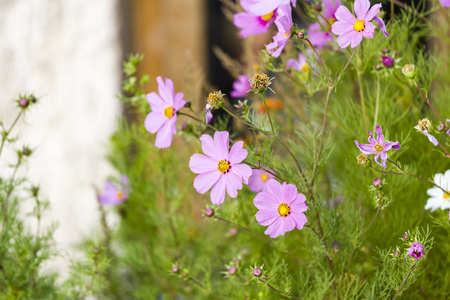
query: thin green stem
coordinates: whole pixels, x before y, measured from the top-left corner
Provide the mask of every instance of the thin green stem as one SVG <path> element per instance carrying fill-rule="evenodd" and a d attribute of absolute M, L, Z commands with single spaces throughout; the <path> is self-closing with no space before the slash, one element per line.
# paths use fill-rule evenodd
<path fill-rule="evenodd" d="M 430 107 L 436 115 L 437 115 L 441 122 L 444 126 L 445 130 L 447 130 L 448 129 L 444 121 L 439 114 L 432 105 L 427 97 L 424 95 L 415 80 L 414 83 L 417 89 L 421 95 L 422 97 Z"/>
<path fill-rule="evenodd" d="M 282 295 L 282 296 L 291 298 L 299 300 L 301 299 L 290 294 L 282 292 L 282 291 L 277 289 L 271 285 L 267 282 L 259 278 L 258 280 L 262 283 L 268 287 L 272 290 Z"/>
<path fill-rule="evenodd" d="M 355 53 L 358 48 L 355 48 L 346 64 L 343 69 L 340 73 L 336 79 L 333 83 L 332 87 L 334 88 L 339 80 L 340 80 L 340 78 L 344 73 L 347 68 L 352 60 L 353 57 Z"/>
<path fill-rule="evenodd" d="M 189 275 L 189 280 L 191 280 L 193 282 L 205 291 L 208 292 L 210 291 L 201 283 L 196 279 L 190 276 Z"/>
<path fill-rule="evenodd" d="M 412 272 L 415 268 L 417 263 L 417 260 L 416 260 L 410 270 L 407 274 L 398 290 L 397 291 L 396 295 L 394 296 L 392 300 L 398 299 L 397 298 L 402 290 L 404 286 L 409 278 Z"/>
<path fill-rule="evenodd" d="M 324 70 L 327 80 L 328 87 L 330 84 L 330 80 L 326 67 L 321 58 L 318 52 L 313 45 L 308 39 L 305 39 L 310 45 L 313 50 L 317 56 L 318 59 L 321 65 Z"/>
<path fill-rule="evenodd" d="M 280 250 L 285 253 L 289 255 L 295 259 L 301 264 L 309 271 L 313 273 L 315 272 L 309 268 L 305 261 L 304 261 L 299 258 L 294 254 L 286 249 L 281 249 L 271 240 L 260 235 L 245 227 L 231 221 L 225 219 L 218 216 L 214 216 L 214 218 L 221 221 L 229 224 L 235 227 L 237 227 L 251 234 L 261 240 L 264 241 L 273 247 Z"/>
<path fill-rule="evenodd" d="M 362 111 L 364 122 L 365 130 L 368 131 L 367 119 L 366 112 L 365 102 L 363 85 L 362 82 L 362 75 L 360 69 L 360 62 L 362 59 L 361 57 L 360 60 L 358 62 L 357 74 L 359 89 L 360 99 L 361 101 Z M 360 54 L 362 57 L 362 48 L 360 48 Z"/>
<path fill-rule="evenodd" d="M 23 111 L 21 110 L 8 130 L 2 133 L 2 141 L 0 147 L 0 155 L 1 155 L 4 145 L 5 142 L 8 136 L 13 128 L 16 124 L 22 114 Z"/>
<path fill-rule="evenodd" d="M 219 130 L 215 127 L 203 121 L 196 117 L 189 114 L 178 111 L 177 114 L 186 116 L 192 118 L 192 119 L 204 124 L 205 124 L 211 129 L 215 131 L 217 131 Z"/>
<path fill-rule="evenodd" d="M 10 181 L 5 199 L 3 200 L 2 211 L 3 211 L 2 218 L 2 229 L 1 234 L 5 228 L 7 220 L 9 199 L 14 189 L 14 182 L 17 172 L 18 169 L 22 161 L 22 157 L 20 155 L 17 163 L 18 164 L 16 164 Z"/>
<path fill-rule="evenodd" d="M 372 219 L 368 226 L 359 238 L 359 240 L 356 244 L 352 251 L 348 262 L 347 265 L 345 273 L 348 273 L 349 267 L 350 269 L 350 264 L 354 255 L 354 254 L 360 243 L 368 231 L 371 227 L 375 220 L 378 216 L 381 210 L 380 207 L 378 207 L 375 215 Z"/>
<path fill-rule="evenodd" d="M 380 95 L 380 76 L 381 75 L 377 74 L 377 85 L 376 102 L 376 107 L 375 109 L 373 129 L 375 132 L 375 128 L 377 124 L 378 118 L 379 107 Z"/>

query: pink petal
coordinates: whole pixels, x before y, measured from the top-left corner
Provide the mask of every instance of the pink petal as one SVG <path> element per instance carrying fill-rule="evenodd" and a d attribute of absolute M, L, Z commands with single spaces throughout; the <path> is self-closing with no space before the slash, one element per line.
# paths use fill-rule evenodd
<path fill-rule="evenodd" d="M 169 120 L 164 114 L 160 112 L 152 111 L 147 116 L 144 123 L 145 123 L 145 127 L 148 132 L 152 134 L 155 134 L 161 127 L 165 122 Z"/>
<path fill-rule="evenodd" d="M 373 38 L 374 34 L 374 31 L 376 27 L 375 25 L 369 22 L 365 24 L 365 28 L 364 29 L 361 33 L 362 33 L 363 37 L 370 39 Z"/>
<path fill-rule="evenodd" d="M 159 130 L 156 135 L 155 146 L 161 149 L 168 148 L 171 144 L 173 136 L 173 132 L 172 128 L 174 123 L 175 123 L 177 118 L 173 117 L 170 119 L 168 119 L 168 121 L 164 123 L 164 124 Z"/>
<path fill-rule="evenodd" d="M 369 133 L 369 137 L 368 139 L 369 143 L 373 146 L 375 146 L 377 143 L 376 139 L 374 138 L 371 131 L 367 132 Z"/>
<path fill-rule="evenodd" d="M 279 217 L 274 220 L 272 224 L 269 225 L 269 226 L 264 233 L 272 238 L 276 238 L 278 235 L 277 233 L 282 223 L 281 219 L 283 218 L 281 217 Z"/>
<path fill-rule="evenodd" d="M 165 84 L 163 81 L 162 77 L 158 76 L 156 79 L 158 83 L 158 90 L 159 94 L 164 101 L 165 101 L 167 105 L 173 107 L 174 97 L 175 96 L 174 87 L 173 81 L 171 79 L 165 78 Z"/>
<path fill-rule="evenodd" d="M 190 168 L 192 172 L 197 174 L 216 170 L 218 171 L 218 161 L 217 161 L 210 157 L 202 154 L 195 154 L 191 156 L 189 163 L 189 168 Z"/>
<path fill-rule="evenodd" d="M 282 1 L 278 0 L 268 0 L 260 1 L 262 0 L 258 1 L 254 1 L 254 3 L 249 5 L 249 7 L 248 11 L 256 15 L 261 16 L 265 15 L 273 11 L 279 7 Z"/>
<path fill-rule="evenodd" d="M 375 158 L 376 163 L 380 165 L 382 167 L 387 168 L 387 164 L 386 163 L 387 159 L 387 155 L 385 151 L 381 152 L 376 154 L 374 160 Z M 379 162 L 379 158 L 381 158 L 381 162 Z"/>
<path fill-rule="evenodd" d="M 278 229 L 275 234 L 276 236 L 283 235 L 288 231 L 292 231 L 295 228 L 296 224 L 294 219 L 287 217 L 280 217 L 279 220 L 281 220 L 280 225 L 278 228 Z"/>
<path fill-rule="evenodd" d="M 146 98 L 148 103 L 150 104 L 151 110 L 156 112 L 157 111 L 163 112 L 167 105 L 163 99 L 156 93 L 154 92 L 150 92 L 152 93 L 147 94 Z"/>
<path fill-rule="evenodd" d="M 386 142 L 383 147 L 384 147 L 384 151 L 389 151 L 391 148 L 396 150 L 400 150 L 401 149 L 401 145 L 400 147 L 399 142 Z"/>
<path fill-rule="evenodd" d="M 430 142 L 433 143 L 434 146 L 437 146 L 439 143 L 437 139 L 433 136 L 426 131 L 428 130 L 424 130 L 423 133 L 423 134 L 427 136 Z"/>
<path fill-rule="evenodd" d="M 267 181 L 267 192 L 273 195 L 279 204 L 281 202 L 279 197 L 282 197 L 283 193 L 282 187 L 280 183 L 276 180 L 274 179 L 272 179 Z"/>
<path fill-rule="evenodd" d="M 302 213 L 291 213 L 288 217 L 292 218 L 295 222 L 296 225 L 295 226 L 296 228 L 301 230 L 305 224 L 306 224 L 307 220 L 306 216 Z"/>
<path fill-rule="evenodd" d="M 340 21 L 348 23 L 353 24 L 356 22 L 356 18 L 355 17 L 346 7 L 341 5 L 337 10 L 335 14 L 336 19 Z"/>
<path fill-rule="evenodd" d="M 356 16 L 357 16 L 358 20 L 364 20 L 368 10 L 369 10 L 370 4 L 369 0 L 356 0 L 354 4 L 354 8 Z"/>
<path fill-rule="evenodd" d="M 202 141 L 202 151 L 208 156 L 218 161 L 222 159 L 224 159 L 223 158 L 219 152 L 218 152 L 214 143 L 214 141 L 211 136 L 207 135 L 208 134 L 203 134 L 200 138 L 201 143 Z"/>
<path fill-rule="evenodd" d="M 212 203 L 216 205 L 219 205 L 223 203 L 225 198 L 226 178 L 225 176 L 220 176 L 219 180 L 216 182 L 211 191 L 210 195 Z"/>
<path fill-rule="evenodd" d="M 264 24 L 260 21 L 260 17 L 247 12 L 242 12 L 234 15 L 233 24 L 237 27 L 243 29 L 238 33 L 244 38 L 250 35 L 254 35 L 267 32 L 269 27 L 273 22 L 273 18 Z"/>
<path fill-rule="evenodd" d="M 187 101 L 183 100 L 184 94 L 182 93 L 178 93 L 175 95 L 173 107 L 174 108 L 176 112 L 177 111 L 181 108 L 187 103 L 185 102 Z"/>
<path fill-rule="evenodd" d="M 244 184 L 248 184 L 248 180 L 252 173 L 252 169 L 247 165 L 243 164 L 237 164 L 232 166 L 231 172 L 237 173 L 241 178 L 244 183 Z"/>
<path fill-rule="evenodd" d="M 199 175 L 194 179 L 194 187 L 198 193 L 203 194 L 207 192 L 214 184 L 216 184 L 222 174 L 217 170 L 213 170 L 215 171 L 206 172 Z"/>
<path fill-rule="evenodd" d="M 379 145 L 383 145 L 384 141 L 384 135 L 382 134 L 382 130 L 380 126 L 378 124 L 376 127 L 377 139 L 377 141 Z"/>
<path fill-rule="evenodd" d="M 308 208 L 308 207 L 305 202 L 306 198 L 303 194 L 299 194 L 296 200 L 291 203 L 290 205 L 291 211 L 297 213 L 306 211 Z"/>
<path fill-rule="evenodd" d="M 356 145 L 360 150 L 363 154 L 369 155 L 372 154 L 376 154 L 377 152 L 375 150 L 372 145 L 366 144 L 359 144 L 357 140 L 354 141 Z"/>
<path fill-rule="evenodd" d="M 366 15 L 363 20 L 367 23 L 373 20 L 376 16 L 380 10 L 382 6 L 382 4 L 380 3 L 372 6 Z"/>
<path fill-rule="evenodd" d="M 242 181 L 240 176 L 236 173 L 232 172 L 229 172 L 223 175 L 227 178 L 226 186 L 227 192 L 230 197 L 232 198 L 236 198 L 237 194 L 237 191 L 242 189 Z"/>
<path fill-rule="evenodd" d="M 282 185 L 283 194 L 282 195 L 282 202 L 283 202 L 289 205 L 292 201 L 296 199 L 298 194 L 296 186 L 292 184 L 287 184 L 285 181 Z"/>
<path fill-rule="evenodd" d="M 357 33 L 351 42 L 351 47 L 352 49 L 359 45 L 361 42 L 363 37 L 362 33 Z"/>
<path fill-rule="evenodd" d="M 272 224 L 279 216 L 279 214 L 277 210 L 276 209 L 274 210 L 261 210 L 257 212 L 255 216 L 257 218 L 256 219 L 260 225 L 265 226 Z"/>
<path fill-rule="evenodd" d="M 205 114 L 205 121 L 207 124 L 210 123 L 213 117 L 213 114 L 212 114 L 210 109 L 206 109 Z"/>
<path fill-rule="evenodd" d="M 216 131 L 214 135 L 214 142 L 216 149 L 217 152 L 221 155 L 222 159 L 224 159 L 228 160 L 229 158 L 229 133 L 226 131 Z"/>
<path fill-rule="evenodd" d="M 229 154 L 229 160 L 231 163 L 232 164 L 237 164 L 241 162 L 247 157 L 248 153 L 248 151 L 247 150 L 243 148 L 244 142 L 242 141 L 237 141 L 232 147 Z"/>
<path fill-rule="evenodd" d="M 341 48 L 345 48 L 350 45 L 351 42 L 356 38 L 357 32 L 353 30 L 343 34 L 338 37 L 337 40 L 338 43 Z"/>
<path fill-rule="evenodd" d="M 339 35 L 350 32 L 350 31 L 354 31 L 353 24 L 350 23 L 337 21 L 338 22 L 333 23 L 333 24 L 331 28 L 332 33 Z"/>
<path fill-rule="evenodd" d="M 380 29 L 387 38 L 389 37 L 389 33 L 388 35 L 384 21 L 380 18 L 375 16 L 373 19 L 373 21 L 374 21 L 378 24 Z"/>
<path fill-rule="evenodd" d="M 257 194 L 253 200 L 254 205 L 260 210 L 264 210 L 277 211 L 278 205 L 279 205 L 279 201 L 277 201 L 273 195 L 267 192 L 261 192 Z"/>

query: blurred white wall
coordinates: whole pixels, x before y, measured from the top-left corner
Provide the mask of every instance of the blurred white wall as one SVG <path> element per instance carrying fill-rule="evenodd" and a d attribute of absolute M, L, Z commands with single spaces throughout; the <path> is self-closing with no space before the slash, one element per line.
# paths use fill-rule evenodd
<path fill-rule="evenodd" d="M 102 188 L 104 179 L 114 171 L 104 158 L 110 136 L 116 128 L 116 120 L 122 109 L 115 96 L 120 90 L 122 52 L 119 35 L 118 0 L 0 0 L 0 118 L 7 127 L 19 112 L 14 101 L 19 93 L 32 92 L 40 98 L 40 102 L 26 114 L 25 123 L 20 121 L 14 133 L 20 133 L 22 138 L 18 145 L 27 144 L 36 149 L 27 166 L 28 175 L 32 181 L 41 185 L 42 195 L 51 201 L 51 212 L 47 217 L 47 224 L 55 220 L 59 225 L 54 235 L 58 249 L 67 254 L 53 262 L 51 267 L 63 274 L 67 274 L 68 257 L 77 257 L 76 245 L 99 228 L 97 205 L 92 184 Z M 0 173 L 6 173 L 5 158 L 15 158 L 11 153 L 3 153 Z"/>

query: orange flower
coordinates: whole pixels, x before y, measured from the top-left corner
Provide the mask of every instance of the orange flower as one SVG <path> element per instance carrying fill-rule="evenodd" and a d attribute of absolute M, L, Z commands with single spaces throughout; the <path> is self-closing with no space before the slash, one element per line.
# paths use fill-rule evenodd
<path fill-rule="evenodd" d="M 266 102 L 268 109 L 273 110 L 281 110 L 283 107 L 283 102 L 279 99 L 270 97 L 266 99 Z M 263 103 L 258 103 L 255 107 L 255 108 L 257 111 L 265 113 L 266 111 L 265 107 Z"/>

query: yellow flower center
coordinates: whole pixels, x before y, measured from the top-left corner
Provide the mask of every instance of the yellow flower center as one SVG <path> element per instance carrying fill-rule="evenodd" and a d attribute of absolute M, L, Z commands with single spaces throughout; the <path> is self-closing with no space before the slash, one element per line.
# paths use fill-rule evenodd
<path fill-rule="evenodd" d="M 383 149 L 383 146 L 382 146 L 377 143 L 374 147 L 375 151 L 379 153 L 383 151 L 384 147 Z"/>
<path fill-rule="evenodd" d="M 449 198 L 450 200 L 450 191 L 448 191 L 444 193 L 444 199 L 448 200 Z"/>
<path fill-rule="evenodd" d="M 118 199 L 119 197 L 120 199 L 123 198 L 124 194 L 122 191 L 117 191 L 117 195 L 116 193 Z"/>
<path fill-rule="evenodd" d="M 309 66 L 306 64 L 304 64 L 302 68 L 302 72 L 306 73 L 307 72 L 309 71 Z"/>
<path fill-rule="evenodd" d="M 273 15 L 274 15 L 274 11 L 271 12 L 267 14 L 262 16 L 261 15 L 261 19 L 265 21 L 270 21 L 268 20 L 272 19 Z"/>
<path fill-rule="evenodd" d="M 335 23 L 336 19 L 332 17 L 328 20 L 329 26 L 331 29 L 331 26 Z"/>
<path fill-rule="evenodd" d="M 173 114 L 174 111 L 172 107 L 166 107 L 164 110 L 164 115 L 168 118 L 170 118 L 174 115 Z"/>
<path fill-rule="evenodd" d="M 285 33 L 285 37 L 288 37 L 290 33 L 285 32 L 284 35 Z"/>
<path fill-rule="evenodd" d="M 365 26 L 365 24 L 363 20 L 357 20 L 354 25 L 354 29 L 359 32 L 363 30 L 364 30 Z"/>
<path fill-rule="evenodd" d="M 290 214 L 290 208 L 287 204 L 283 203 L 281 203 L 278 207 L 278 211 L 280 216 L 284 217 Z"/>
<path fill-rule="evenodd" d="M 264 173 L 264 174 L 261 175 L 261 178 L 263 181 L 267 181 L 268 179 L 268 175 Z"/>
<path fill-rule="evenodd" d="M 225 160 L 220 160 L 218 163 L 218 170 L 222 173 L 227 173 L 230 168 L 229 162 Z"/>

